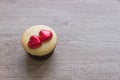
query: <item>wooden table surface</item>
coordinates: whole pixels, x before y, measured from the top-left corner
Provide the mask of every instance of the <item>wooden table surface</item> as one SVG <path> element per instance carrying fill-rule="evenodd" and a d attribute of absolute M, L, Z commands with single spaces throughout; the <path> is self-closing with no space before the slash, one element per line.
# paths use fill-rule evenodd
<path fill-rule="evenodd" d="M 0 80 L 120 80 L 120 0 L 0 0 Z M 48 59 L 44 61 L 37 61 L 28 56 L 24 50 L 21 45 L 21 36 L 25 29 L 29 28 L 31 25 L 42 24 L 50 26 L 55 30 L 59 38 L 58 44 L 56 49 L 53 55 Z"/>

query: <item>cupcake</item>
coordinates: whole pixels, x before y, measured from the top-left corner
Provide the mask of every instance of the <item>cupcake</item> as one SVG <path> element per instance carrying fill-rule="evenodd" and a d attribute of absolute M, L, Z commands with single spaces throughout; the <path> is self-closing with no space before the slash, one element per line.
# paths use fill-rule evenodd
<path fill-rule="evenodd" d="M 57 41 L 57 36 L 53 29 L 52 29 L 49 27 L 45 25 L 37 25 L 33 26 L 29 28 L 23 33 L 22 38 L 22 43 L 23 47 L 28 54 L 33 58 L 39 60 L 43 60 L 49 58 L 51 56 L 55 49 Z"/>

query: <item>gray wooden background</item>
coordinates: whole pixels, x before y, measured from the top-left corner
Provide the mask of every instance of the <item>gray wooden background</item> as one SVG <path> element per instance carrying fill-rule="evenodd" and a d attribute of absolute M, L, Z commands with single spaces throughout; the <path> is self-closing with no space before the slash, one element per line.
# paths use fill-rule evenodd
<path fill-rule="evenodd" d="M 0 0 L 0 80 L 120 80 L 120 0 Z M 38 24 L 44 24 L 52 27 L 56 32 L 59 38 L 59 43 L 58 41 L 57 47 L 52 57 L 47 60 L 43 61 L 38 61 L 34 60 L 27 55 L 21 45 L 21 36 L 25 29 L 29 28 L 31 26 Z"/>

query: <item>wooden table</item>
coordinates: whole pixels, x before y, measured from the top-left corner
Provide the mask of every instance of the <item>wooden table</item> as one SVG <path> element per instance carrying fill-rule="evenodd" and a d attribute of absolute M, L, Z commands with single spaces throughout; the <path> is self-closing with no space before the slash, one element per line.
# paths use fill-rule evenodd
<path fill-rule="evenodd" d="M 0 0 L 0 80 L 120 80 L 120 0 Z M 21 45 L 21 36 L 25 29 L 29 28 L 31 25 L 42 24 L 50 26 L 55 30 L 59 38 L 59 43 L 58 41 L 57 47 L 53 55 L 48 60 L 42 61 L 37 61 L 28 56 L 24 50 Z"/>

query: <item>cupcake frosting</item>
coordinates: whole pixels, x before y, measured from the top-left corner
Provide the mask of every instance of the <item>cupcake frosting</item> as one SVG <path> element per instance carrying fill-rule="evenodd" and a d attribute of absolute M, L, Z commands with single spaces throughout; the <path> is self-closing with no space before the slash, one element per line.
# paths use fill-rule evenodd
<path fill-rule="evenodd" d="M 39 56 L 43 56 L 51 52 L 55 49 L 57 41 L 57 36 L 55 32 L 53 31 L 54 30 L 49 27 L 45 25 L 36 25 L 34 26 L 33 26 L 29 28 L 23 33 L 22 38 L 22 44 L 24 48 L 26 51 L 27 52 L 32 55 Z M 48 41 L 42 42 L 42 45 L 40 47 L 33 49 L 28 46 L 28 42 L 29 42 L 31 36 L 34 35 L 39 35 L 39 32 L 42 30 L 48 30 L 52 32 L 52 38 Z"/>

